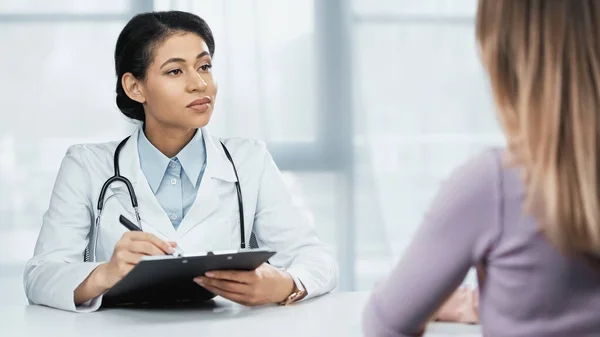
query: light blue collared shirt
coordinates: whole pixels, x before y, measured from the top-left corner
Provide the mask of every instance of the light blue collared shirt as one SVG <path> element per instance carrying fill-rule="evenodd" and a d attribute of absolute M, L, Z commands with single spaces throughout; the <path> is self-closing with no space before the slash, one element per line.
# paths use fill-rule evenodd
<path fill-rule="evenodd" d="M 160 204 L 176 229 L 193 204 L 206 166 L 206 154 L 205 145 L 201 130 L 198 129 L 189 143 L 173 158 L 169 158 L 152 145 L 141 129 L 138 135 L 138 150 L 141 169 Z"/>

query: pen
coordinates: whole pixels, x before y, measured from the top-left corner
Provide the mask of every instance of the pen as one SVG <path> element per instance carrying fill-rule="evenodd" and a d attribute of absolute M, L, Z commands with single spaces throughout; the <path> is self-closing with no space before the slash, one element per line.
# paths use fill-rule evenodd
<path fill-rule="evenodd" d="M 133 223 L 128 219 L 122 215 L 120 215 L 119 218 L 119 222 L 130 231 L 143 231 L 138 226 Z M 180 248 L 176 246 L 172 255 L 178 257 L 183 255 L 183 253 Z"/>
<path fill-rule="evenodd" d="M 136 225 L 130 221 L 125 217 L 122 215 L 120 215 L 119 218 L 119 222 L 130 231 L 141 231 L 141 229 Z"/>

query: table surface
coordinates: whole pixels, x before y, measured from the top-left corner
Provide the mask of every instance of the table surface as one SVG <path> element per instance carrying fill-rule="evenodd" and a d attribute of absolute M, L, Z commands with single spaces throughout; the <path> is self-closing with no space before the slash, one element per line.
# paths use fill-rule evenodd
<path fill-rule="evenodd" d="M 221 298 L 202 304 L 164 308 L 151 308 L 103 309 L 94 313 L 75 313 L 39 306 L 10 306 L 0 307 L 0 319 L 1 335 L 5 337 L 20 336 L 82 336 L 86 337 L 97 336 L 125 335 L 129 337 L 169 336 L 175 337 L 195 335 L 204 337 L 221 336 L 259 336 L 263 337 L 278 336 L 362 336 L 361 325 L 362 311 L 368 297 L 369 292 L 341 292 L 327 295 L 289 306 L 267 306 L 255 308 L 244 307 Z M 442 323 L 432 323 L 428 328 L 426 336 L 436 337 L 453 336 L 475 337 L 480 335 L 480 328 L 476 326 Z"/>

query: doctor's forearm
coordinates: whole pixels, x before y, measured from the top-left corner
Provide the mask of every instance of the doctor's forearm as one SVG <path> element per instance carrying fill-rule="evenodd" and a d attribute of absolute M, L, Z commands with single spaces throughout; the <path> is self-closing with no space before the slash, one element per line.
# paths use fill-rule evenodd
<path fill-rule="evenodd" d="M 80 305 L 103 294 L 108 288 L 104 284 L 103 280 L 107 279 L 103 276 L 106 267 L 106 263 L 100 265 L 90 273 L 90 275 L 75 289 L 74 294 L 74 299 L 75 305 Z"/>

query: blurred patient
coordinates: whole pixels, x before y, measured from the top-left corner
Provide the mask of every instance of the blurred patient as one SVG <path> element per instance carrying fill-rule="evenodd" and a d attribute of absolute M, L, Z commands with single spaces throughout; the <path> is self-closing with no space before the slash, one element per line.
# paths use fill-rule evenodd
<path fill-rule="evenodd" d="M 484 336 L 600 336 L 600 5 L 600 1 L 566 0 L 481 0 L 479 4 L 476 26 L 476 34 L 483 63 L 488 73 L 500 121 L 507 138 L 507 149 L 492 149 L 478 155 L 456 170 L 438 194 L 413 242 L 389 278 L 373 292 L 364 314 L 364 333 L 368 336 L 421 336 L 426 324 L 439 307 L 458 286 L 472 266 L 479 267 L 479 312 Z"/>

